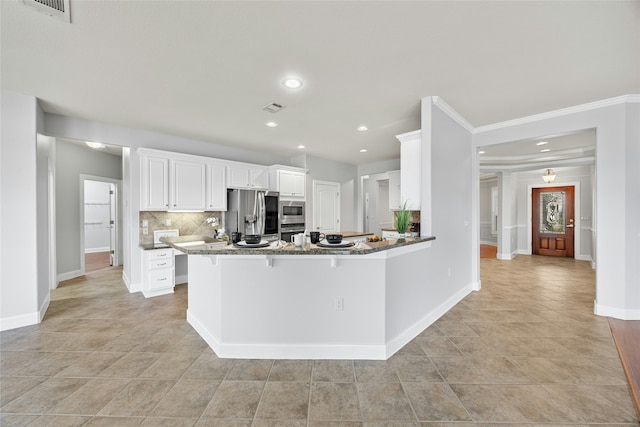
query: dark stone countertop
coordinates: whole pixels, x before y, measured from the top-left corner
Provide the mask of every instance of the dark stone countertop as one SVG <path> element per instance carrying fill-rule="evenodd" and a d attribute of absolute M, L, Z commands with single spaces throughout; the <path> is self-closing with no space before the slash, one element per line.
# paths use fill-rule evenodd
<path fill-rule="evenodd" d="M 184 239 L 181 241 L 175 241 L 176 238 L 162 238 L 169 246 L 186 254 L 191 255 L 363 255 L 426 242 L 435 240 L 435 236 L 423 237 L 409 237 L 398 239 L 391 239 L 378 242 L 361 242 L 362 248 L 357 248 L 352 246 L 344 248 L 336 247 L 320 247 L 315 244 L 308 244 L 304 247 L 296 247 L 291 243 L 287 243 L 281 248 L 275 249 L 270 246 L 262 248 L 252 248 L 242 247 L 233 244 L 229 244 L 221 248 L 207 249 L 207 243 L 199 244 L 194 244 L 188 242 L 200 241 L 204 240 L 197 238 L 203 236 L 180 236 Z M 180 245 L 182 243 L 189 243 L 189 246 L 184 247 Z"/>

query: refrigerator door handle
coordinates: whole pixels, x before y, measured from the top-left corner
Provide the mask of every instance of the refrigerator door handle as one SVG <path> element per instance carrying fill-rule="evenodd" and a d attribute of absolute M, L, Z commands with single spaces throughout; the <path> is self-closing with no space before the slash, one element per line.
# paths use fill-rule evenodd
<path fill-rule="evenodd" d="M 263 235 L 265 231 L 265 218 L 266 214 L 265 209 L 266 209 L 264 192 L 257 192 L 258 204 L 258 216 L 257 220 L 258 230 L 259 234 Z"/>

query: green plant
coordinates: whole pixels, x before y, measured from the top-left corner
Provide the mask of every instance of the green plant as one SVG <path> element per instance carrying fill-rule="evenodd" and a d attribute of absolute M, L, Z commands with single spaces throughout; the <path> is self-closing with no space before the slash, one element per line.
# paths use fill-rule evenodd
<path fill-rule="evenodd" d="M 396 214 L 396 228 L 399 233 L 405 233 L 408 227 L 410 219 L 411 213 L 407 208 L 407 201 L 405 201 L 402 207 Z"/>

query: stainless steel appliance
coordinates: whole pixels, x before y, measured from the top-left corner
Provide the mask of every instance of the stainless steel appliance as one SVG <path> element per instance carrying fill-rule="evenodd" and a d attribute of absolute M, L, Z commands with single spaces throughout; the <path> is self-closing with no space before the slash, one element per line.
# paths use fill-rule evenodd
<path fill-rule="evenodd" d="M 305 202 L 301 201 L 280 201 L 279 205 L 280 225 L 280 238 L 287 242 L 291 241 L 291 236 L 305 231 Z"/>
<path fill-rule="evenodd" d="M 227 211 L 225 217 L 225 225 L 229 234 L 233 232 L 241 232 L 243 236 L 261 234 L 264 240 L 271 241 L 280 239 L 279 228 L 279 193 L 272 191 L 255 190 L 229 189 L 227 193 L 228 200 Z"/>

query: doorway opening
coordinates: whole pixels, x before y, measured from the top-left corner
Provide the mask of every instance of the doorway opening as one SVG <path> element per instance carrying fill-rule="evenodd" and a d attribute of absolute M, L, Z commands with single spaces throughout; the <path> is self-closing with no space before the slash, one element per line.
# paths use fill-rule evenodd
<path fill-rule="evenodd" d="M 121 181 L 108 178 L 85 175 L 80 175 L 81 224 L 83 224 L 81 231 L 81 271 L 84 273 L 114 266 L 120 265 L 119 242 L 118 194 Z"/>

